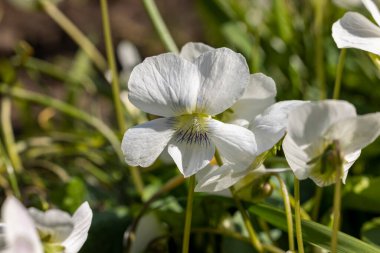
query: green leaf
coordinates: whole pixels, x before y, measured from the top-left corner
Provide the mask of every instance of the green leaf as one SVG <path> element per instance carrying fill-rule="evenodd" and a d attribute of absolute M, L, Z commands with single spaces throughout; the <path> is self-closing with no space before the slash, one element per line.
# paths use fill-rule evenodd
<path fill-rule="evenodd" d="M 379 193 L 380 177 L 371 178 L 364 176 L 357 176 L 355 177 L 350 177 L 347 181 L 344 191 L 342 202 L 344 208 L 349 208 L 369 212 L 367 211 L 373 212 L 380 213 L 380 202 Z"/>
<path fill-rule="evenodd" d="M 325 226 L 312 221 L 302 220 L 302 232 L 304 241 L 306 241 L 312 244 L 320 247 L 329 251 L 330 247 L 331 233 L 332 235 L 331 229 Z M 337 252 L 344 253 L 380 253 L 380 249 L 379 249 L 360 240 L 344 233 L 339 232 L 338 239 L 338 247 Z M 264 204 L 253 205 L 249 210 L 250 212 L 255 214 L 262 218 L 268 222 L 282 230 L 287 231 L 286 217 L 284 212 Z"/>
<path fill-rule="evenodd" d="M 367 242 L 375 245 L 379 247 L 380 247 L 380 217 L 378 217 L 364 224 L 361 230 L 362 239 Z"/>

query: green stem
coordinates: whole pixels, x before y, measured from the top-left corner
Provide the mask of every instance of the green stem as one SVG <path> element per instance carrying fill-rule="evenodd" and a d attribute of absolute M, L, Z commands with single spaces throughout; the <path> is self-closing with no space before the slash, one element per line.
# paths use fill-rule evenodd
<path fill-rule="evenodd" d="M 314 197 L 314 203 L 311 216 L 312 220 L 317 221 L 319 213 L 320 206 L 322 198 L 323 192 L 323 188 L 317 186 Z"/>
<path fill-rule="evenodd" d="M 18 184 L 17 177 L 14 169 L 6 154 L 5 150 L 1 141 L 0 142 L 0 156 L 3 160 L 6 167 L 6 170 L 8 174 L 10 184 L 14 195 L 19 199 L 21 199 L 21 195 L 20 190 Z"/>
<path fill-rule="evenodd" d="M 101 6 L 102 17 L 104 33 L 105 42 L 108 62 L 109 67 L 111 70 L 112 75 L 111 76 L 112 90 L 115 110 L 116 112 L 116 116 L 120 132 L 123 133 L 126 129 L 120 96 L 120 89 L 119 80 L 114 53 L 111 31 L 109 19 L 108 8 L 107 0 L 100 0 Z"/>
<path fill-rule="evenodd" d="M 123 134 L 126 129 L 126 125 L 120 97 L 120 87 L 119 78 L 116 65 L 116 61 L 114 55 L 114 51 L 111 31 L 109 19 L 108 8 L 107 0 L 100 0 L 101 6 L 102 17 L 104 33 L 106 48 L 108 63 L 111 70 L 111 78 L 113 99 L 118 125 L 121 134 Z M 142 196 L 144 188 L 144 184 L 139 169 L 135 167 L 129 167 L 133 182 L 139 195 Z"/>
<path fill-rule="evenodd" d="M 278 180 L 280 185 L 282 195 L 284 203 L 286 216 L 287 221 L 288 233 L 289 250 L 292 252 L 296 251 L 295 250 L 294 236 L 293 225 L 293 221 L 291 207 L 288 191 L 286 185 L 281 177 L 277 174 L 275 174 L 275 176 Z"/>
<path fill-rule="evenodd" d="M 337 253 L 338 235 L 340 224 L 340 220 L 341 200 L 341 176 L 342 168 L 338 168 L 336 171 L 336 178 L 334 196 L 333 217 L 333 226 L 331 242 L 331 253 Z"/>
<path fill-rule="evenodd" d="M 333 95 L 333 99 L 338 99 L 340 94 L 341 87 L 341 83 L 344 66 L 346 55 L 346 51 L 348 51 L 344 48 L 343 48 L 340 53 L 337 69 L 335 82 Z"/>
<path fill-rule="evenodd" d="M 301 219 L 300 210 L 300 186 L 299 181 L 295 176 L 294 178 L 294 185 L 295 205 L 295 215 L 296 235 L 297 239 L 298 251 L 300 253 L 304 253 L 304 249 L 302 235 Z"/>
<path fill-rule="evenodd" d="M 144 5 L 147 12 L 150 17 L 153 24 L 158 34 L 166 49 L 167 50 L 174 53 L 178 53 L 179 51 L 163 20 L 155 3 L 154 0 L 143 0 Z"/>
<path fill-rule="evenodd" d="M 323 25 L 324 18 L 324 14 L 326 11 L 326 0 L 317 0 L 319 1 L 315 1 L 316 7 L 315 6 L 316 10 L 315 16 L 316 14 L 315 23 L 315 36 L 316 36 L 315 40 L 316 46 L 315 44 L 316 55 L 315 60 L 316 68 L 317 82 L 320 89 L 320 98 L 324 100 L 327 96 L 326 87 L 326 82 L 324 70 L 324 59 L 323 36 L 323 31 L 324 23 Z"/>
<path fill-rule="evenodd" d="M 248 232 L 252 244 L 258 252 L 265 252 L 262 250 L 264 250 L 262 245 L 260 241 L 259 242 L 258 237 L 256 233 L 248 215 L 240 200 L 239 199 L 234 193 L 233 187 L 230 187 L 230 191 L 236 205 L 241 215 L 242 215 L 243 221 Z"/>
<path fill-rule="evenodd" d="M 89 39 L 69 20 L 56 6 L 52 1 L 48 0 L 38 0 L 44 10 L 63 30 L 78 44 L 94 63 L 100 71 L 105 71 L 107 65 L 105 60 L 101 53 L 97 49 Z"/>
<path fill-rule="evenodd" d="M 234 192 L 233 185 L 230 189 L 231 194 L 240 213 L 243 219 L 244 223 L 249 235 L 251 242 L 251 244 L 255 247 L 258 252 L 263 252 L 263 247 L 261 243 L 258 239 L 258 237 L 256 233 L 248 215 L 245 209 L 239 199 Z M 216 151 L 214 156 L 218 166 L 222 166 L 223 162 L 219 153 Z"/>
<path fill-rule="evenodd" d="M 57 110 L 72 117 L 76 118 L 85 122 L 93 127 L 99 131 L 109 141 L 120 160 L 124 162 L 124 158 L 121 152 L 120 147 L 120 141 L 114 133 L 104 122 L 97 118 L 73 106 L 56 99 L 34 92 L 30 91 L 17 87 L 10 87 L 5 84 L 0 84 L 0 93 L 9 95 L 19 99 L 22 99 L 39 104 L 49 107 L 55 108 Z"/>
<path fill-rule="evenodd" d="M 2 99 L 1 106 L 1 116 L 2 132 L 4 140 L 5 147 L 8 153 L 10 160 L 11 163 L 16 172 L 21 172 L 23 168 L 21 160 L 18 152 L 16 148 L 16 142 L 15 144 L 14 134 L 12 126 L 11 111 L 11 101 L 10 97 L 6 96 L 5 95 Z"/>
<path fill-rule="evenodd" d="M 188 253 L 189 251 L 190 238 L 191 228 L 192 212 L 193 206 L 193 202 L 195 183 L 195 175 L 192 175 L 189 180 L 188 193 L 186 211 L 185 224 L 184 228 L 183 241 L 182 253 Z"/>

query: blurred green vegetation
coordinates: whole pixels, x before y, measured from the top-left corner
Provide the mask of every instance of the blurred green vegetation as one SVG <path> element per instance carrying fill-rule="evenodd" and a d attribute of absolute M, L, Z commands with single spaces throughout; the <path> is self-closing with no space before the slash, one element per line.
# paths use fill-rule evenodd
<path fill-rule="evenodd" d="M 128 166 L 124 163 L 119 146 L 122 134 L 117 129 L 111 89 L 104 72 L 98 70 L 83 50 L 78 48 L 74 55 L 60 55 L 47 59 L 35 57 L 34 47 L 25 40 L 14 45 L 14 54 L 0 58 L 0 99 L 1 115 L 0 182 L 2 197 L 12 192 L 13 177 L 16 177 L 24 203 L 44 209 L 56 207 L 72 212 L 86 199 L 96 213 L 88 240 L 82 252 L 126 252 L 128 241 L 124 236 L 125 230 L 135 229 L 136 218 L 152 211 L 164 227 L 165 234 L 147 243 L 146 252 L 180 252 L 186 197 L 186 184 L 180 182 L 168 191 L 159 191 L 179 174 L 174 165 L 161 159 L 149 168 L 139 168 L 145 186 L 141 197 L 135 187 Z M 213 0 L 207 1 L 197 0 L 193 11 L 202 25 L 202 42 L 217 47 L 229 47 L 244 54 L 252 72 L 261 72 L 273 78 L 277 85 L 278 93 L 277 100 L 294 99 L 314 100 L 332 97 L 339 52 L 331 36 L 331 25 L 347 11 L 354 10 L 370 16 L 360 5 L 350 10 L 337 6 L 328 0 Z M 363 150 L 361 157 L 351 169 L 344 189 L 342 231 L 380 247 L 380 222 L 380 140 Z M 231 199 L 224 197 L 205 194 L 195 194 L 193 229 L 190 252 L 254 252 L 244 236 L 246 231 Z M 348 49 L 342 83 L 341 98 L 349 101 L 355 105 L 359 114 L 380 111 L 379 67 L 375 63 L 378 58 L 363 51 Z M 257 202 L 265 202 L 273 207 L 283 208 L 279 187 L 273 178 L 266 179 L 273 188 L 273 194 L 269 196 L 255 193 L 254 200 L 245 202 L 257 216 L 252 216 L 253 222 L 264 242 L 287 248 L 287 236 L 279 225 L 272 224 L 264 214 L 254 210 Z M 333 187 L 324 188 L 318 221 L 328 226 L 330 222 Z M 315 185 L 306 179 L 301 185 L 304 209 L 311 213 L 314 202 Z M 148 119 L 148 115 L 125 108 L 125 117 L 128 127 Z M 271 157 L 266 162 L 267 166 L 276 167 L 287 166 L 280 150 L 278 157 Z M 290 187 L 293 183 L 291 174 L 283 174 L 284 179 Z M 170 30 L 176 24 L 166 23 Z M 125 92 L 126 86 L 124 82 L 121 87 Z M 154 195 L 154 200 L 144 205 Z M 311 251 L 312 246 L 308 245 L 307 251 Z M 118 1 L 109 1 L 116 5 Z"/>

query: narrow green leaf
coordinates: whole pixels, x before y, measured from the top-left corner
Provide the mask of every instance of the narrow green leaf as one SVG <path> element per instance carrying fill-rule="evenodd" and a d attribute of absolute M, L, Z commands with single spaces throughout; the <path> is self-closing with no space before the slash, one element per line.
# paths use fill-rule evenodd
<path fill-rule="evenodd" d="M 312 244 L 320 247 L 329 251 L 330 247 L 331 234 L 331 229 L 323 225 L 319 224 L 315 222 L 303 220 L 302 223 L 302 232 L 304 240 Z M 380 253 L 380 249 L 379 249 L 351 236 L 341 232 L 339 232 L 338 239 L 338 252 L 343 253 Z M 265 204 L 259 204 L 251 207 L 249 211 L 262 218 L 273 225 L 287 232 L 286 218 L 284 212 Z"/>

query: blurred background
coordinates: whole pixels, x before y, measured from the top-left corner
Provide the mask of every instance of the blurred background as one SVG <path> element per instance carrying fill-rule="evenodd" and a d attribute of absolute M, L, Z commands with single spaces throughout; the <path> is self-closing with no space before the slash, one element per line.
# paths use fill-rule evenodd
<path fill-rule="evenodd" d="M 24 203 L 43 209 L 54 206 L 73 212 L 83 201 L 88 200 L 96 213 L 89 239 L 82 252 L 146 252 L 176 252 L 180 251 L 186 192 L 186 186 L 179 181 L 180 186 L 167 193 L 163 193 L 149 206 L 142 205 L 179 173 L 174 165 L 162 158 L 149 168 L 141 169 L 143 188 L 134 188 L 130 171 L 120 155 L 118 143 L 123 133 L 117 128 L 111 88 L 104 65 L 95 63 L 62 27 L 56 17 L 65 16 L 92 42 L 105 58 L 105 49 L 100 4 L 95 0 L 64 0 L 58 1 L 32 0 L 0 0 L 0 81 L 1 117 L 0 184 L 3 196 L 13 190 L 8 178 L 9 169 L 15 172 Z M 190 41 L 206 43 L 214 47 L 228 47 L 243 54 L 246 58 L 252 73 L 261 72 L 273 78 L 277 85 L 277 100 L 294 99 L 317 100 L 332 97 L 339 52 L 331 36 L 331 25 L 348 11 L 357 11 L 370 18 L 360 1 L 336 0 L 241 0 L 179 1 L 159 0 L 157 5 L 178 47 Z M 344 187 L 342 231 L 380 246 L 380 187 L 380 141 L 365 149 L 350 172 L 347 183 Z M 126 92 L 128 75 L 134 66 L 146 57 L 166 52 L 141 0 L 109 0 L 109 13 L 113 38 L 121 79 L 122 96 Z M 216 196 L 199 194 L 195 201 L 194 227 L 199 228 L 192 241 L 192 252 L 238 252 L 253 252 L 246 241 L 223 234 L 218 228 L 227 228 L 240 232 L 244 230 L 231 200 Z M 347 53 L 340 97 L 353 103 L 360 114 L 380 111 L 379 60 L 376 56 L 351 48 Z M 264 182 L 271 185 L 273 192 L 262 192 L 259 184 L 248 200 L 250 203 L 265 202 L 282 207 L 278 184 L 269 178 Z M 258 218 L 254 218 L 263 240 L 286 246 L 286 234 Z M 141 245 L 127 246 L 125 231 L 133 225 L 142 209 L 147 214 L 145 224 L 141 219 L 140 233 Z M 329 225 L 332 197 L 332 187 L 325 187 L 320 210 L 316 215 L 318 221 Z M 304 210 L 312 212 L 315 188 L 309 180 L 301 182 Z M 134 110 L 124 98 L 127 127 L 146 121 L 150 116 Z M 266 166 L 287 166 L 280 150 L 278 157 L 273 157 L 266 162 Z M 291 191 L 292 175 L 283 175 Z"/>

